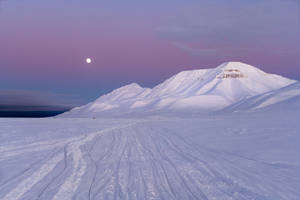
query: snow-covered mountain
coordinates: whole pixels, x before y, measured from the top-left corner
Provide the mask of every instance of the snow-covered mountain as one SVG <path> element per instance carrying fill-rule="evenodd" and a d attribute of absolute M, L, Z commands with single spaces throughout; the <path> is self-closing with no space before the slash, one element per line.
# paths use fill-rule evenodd
<path fill-rule="evenodd" d="M 287 86 L 295 82 L 294 80 L 291 80 L 278 75 L 266 73 L 255 67 L 239 62 L 227 62 L 215 68 L 186 71 L 181 72 L 175 75 L 153 88 L 143 88 L 135 83 L 117 89 L 108 94 L 102 96 L 95 101 L 81 107 L 77 107 L 66 113 L 62 116 L 85 116 L 106 115 L 110 114 L 115 115 L 134 112 L 206 112 L 220 110 L 235 103 L 247 98 L 268 92 Z"/>
<path fill-rule="evenodd" d="M 286 110 L 300 110 L 300 82 L 296 82 L 296 83 L 290 85 L 282 88 L 265 93 L 248 98 L 234 104 L 227 108 L 226 109 L 226 110 L 233 111 L 242 111 L 247 110 L 249 111 L 265 109 L 279 110 L 277 109 Z"/>

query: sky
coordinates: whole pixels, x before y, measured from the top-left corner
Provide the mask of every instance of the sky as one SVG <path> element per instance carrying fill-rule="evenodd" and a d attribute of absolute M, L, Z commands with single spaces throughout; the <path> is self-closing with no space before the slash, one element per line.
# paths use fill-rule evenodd
<path fill-rule="evenodd" d="M 18 0 L 0 0 L 0 105 L 44 105 L 66 107 L 71 107 L 84 104 L 114 89 L 129 83 L 135 82 L 144 87 L 152 87 L 169 77 L 183 70 L 207 68 L 215 67 L 227 61 L 241 61 L 255 66 L 269 73 L 276 73 L 293 79 L 300 80 L 300 0 L 154 0 L 150 1 L 138 0 L 117 1 L 101 0 L 53 0 L 49 1 L 31 0 L 22 1 Z M 91 65 L 84 62 L 87 57 L 93 58 Z"/>

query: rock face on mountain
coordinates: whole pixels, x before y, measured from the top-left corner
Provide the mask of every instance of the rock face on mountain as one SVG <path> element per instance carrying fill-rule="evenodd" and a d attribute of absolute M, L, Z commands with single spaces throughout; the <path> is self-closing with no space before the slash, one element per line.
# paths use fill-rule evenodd
<path fill-rule="evenodd" d="M 108 94 L 102 96 L 94 101 L 84 106 L 75 108 L 62 116 L 78 116 L 117 115 L 132 113 L 172 112 L 209 112 L 223 109 L 247 98 L 282 88 L 296 82 L 278 75 L 270 74 L 266 73 L 255 67 L 239 62 L 227 62 L 215 68 L 186 71 L 181 72 L 175 75 L 153 88 L 143 88 L 135 83 L 117 89 Z"/>

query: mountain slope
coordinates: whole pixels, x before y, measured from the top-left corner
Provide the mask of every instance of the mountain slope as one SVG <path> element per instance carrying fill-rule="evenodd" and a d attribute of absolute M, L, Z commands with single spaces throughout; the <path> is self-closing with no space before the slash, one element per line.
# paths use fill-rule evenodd
<path fill-rule="evenodd" d="M 115 109 L 120 109 L 123 107 L 128 107 L 128 105 L 130 105 L 135 101 L 141 98 L 142 98 L 149 93 L 151 89 L 147 88 L 143 88 L 137 84 L 135 83 L 131 83 L 133 84 L 130 84 L 114 90 L 111 93 L 104 95 L 92 102 L 83 106 L 74 108 L 70 111 L 64 114 L 71 115 L 88 115 L 91 113 L 97 113 Z"/>
<path fill-rule="evenodd" d="M 93 102 L 81 107 L 73 109 L 68 113 L 62 114 L 65 116 L 80 116 L 84 115 L 88 116 L 97 114 L 102 115 L 117 115 L 135 112 L 139 113 L 144 112 L 208 112 L 222 109 L 246 98 L 281 88 L 294 83 L 295 81 L 276 75 L 266 73 L 255 67 L 239 62 L 229 62 L 220 65 L 216 68 L 185 71 L 178 73 L 152 89 L 141 87 L 135 83 L 119 88 L 108 94 L 102 96 Z"/>
<path fill-rule="evenodd" d="M 295 110 L 296 109 L 300 110 L 300 82 L 296 82 L 296 83 L 290 85 L 276 90 L 245 99 L 242 101 L 232 105 L 229 107 L 224 110 L 235 111 L 250 110 L 271 109 L 291 109 Z"/>

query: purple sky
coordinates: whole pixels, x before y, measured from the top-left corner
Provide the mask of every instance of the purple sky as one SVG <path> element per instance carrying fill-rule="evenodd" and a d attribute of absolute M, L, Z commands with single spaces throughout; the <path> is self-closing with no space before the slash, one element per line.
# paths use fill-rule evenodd
<path fill-rule="evenodd" d="M 145 1 L 135 0 L 119 1 L 97 0 L 54 0 L 48 1 L 28 0 L 24 1 L 16 0 L 0 1 L 0 93 L 1 97 L 0 103 L 8 102 L 16 95 L 24 95 L 17 103 L 14 97 L 11 102 L 15 104 L 50 103 L 64 105 L 72 105 L 85 103 L 113 89 L 132 82 L 136 82 L 145 87 L 152 87 L 172 75 L 182 70 L 214 67 L 226 61 L 242 61 L 256 66 L 267 72 L 280 74 L 290 78 L 300 80 L 300 0 L 254 0 L 248 1 L 238 0 L 159 0 Z M 85 63 L 85 57 L 91 57 L 94 62 L 89 65 Z"/>

